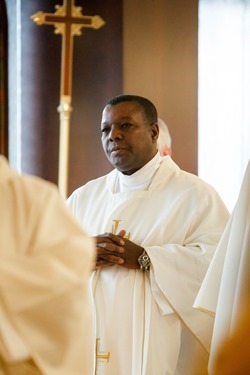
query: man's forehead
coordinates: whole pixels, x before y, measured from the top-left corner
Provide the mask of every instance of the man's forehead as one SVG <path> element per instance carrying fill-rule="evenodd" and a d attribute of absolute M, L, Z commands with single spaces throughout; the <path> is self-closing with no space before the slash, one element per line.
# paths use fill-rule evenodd
<path fill-rule="evenodd" d="M 135 103 L 133 102 L 124 102 L 114 105 L 108 105 L 104 108 L 102 116 L 102 121 L 105 121 L 105 119 L 112 118 L 116 118 L 120 120 L 125 120 L 127 121 L 132 120 L 136 118 L 140 118 L 141 120 L 142 114 L 141 108 Z"/>

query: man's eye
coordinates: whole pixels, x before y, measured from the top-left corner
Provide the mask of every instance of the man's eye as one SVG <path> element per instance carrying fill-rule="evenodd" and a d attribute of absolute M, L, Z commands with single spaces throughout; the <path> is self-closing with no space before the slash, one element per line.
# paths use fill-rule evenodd
<path fill-rule="evenodd" d="M 101 131 L 103 134 L 108 133 L 109 129 L 110 128 L 106 127 L 102 129 L 101 130 Z"/>
<path fill-rule="evenodd" d="M 129 123 L 122 123 L 121 126 L 121 128 L 125 129 L 130 127 L 133 125 Z"/>

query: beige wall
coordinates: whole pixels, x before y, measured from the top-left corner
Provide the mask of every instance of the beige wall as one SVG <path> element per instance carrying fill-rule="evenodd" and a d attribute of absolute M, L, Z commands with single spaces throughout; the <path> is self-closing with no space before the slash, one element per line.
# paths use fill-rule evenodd
<path fill-rule="evenodd" d="M 142 95 L 153 101 L 157 108 L 160 117 L 168 124 L 172 137 L 173 158 L 181 168 L 193 173 L 197 173 L 197 64 L 198 0 L 124 0 L 124 48 L 123 52 L 124 70 L 124 93 Z"/>

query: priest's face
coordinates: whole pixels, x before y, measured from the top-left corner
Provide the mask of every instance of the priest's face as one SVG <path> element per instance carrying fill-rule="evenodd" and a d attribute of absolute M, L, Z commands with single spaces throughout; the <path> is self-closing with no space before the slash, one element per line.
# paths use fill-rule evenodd
<path fill-rule="evenodd" d="M 137 103 L 129 101 L 113 105 L 107 105 L 104 109 L 102 116 L 102 122 L 101 126 L 102 136 L 102 145 L 107 157 L 112 165 L 124 174 L 131 175 L 142 167 L 156 155 L 157 151 L 157 139 L 159 134 L 158 125 L 156 124 L 148 124 L 145 119 L 141 110 Z"/>

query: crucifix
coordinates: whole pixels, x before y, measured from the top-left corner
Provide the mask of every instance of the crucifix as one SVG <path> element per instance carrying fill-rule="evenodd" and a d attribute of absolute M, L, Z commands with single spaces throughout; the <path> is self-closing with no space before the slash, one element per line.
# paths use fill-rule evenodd
<path fill-rule="evenodd" d="M 58 109 L 60 121 L 59 159 L 58 186 L 60 192 L 65 199 L 67 197 L 68 175 L 68 164 L 69 142 L 70 115 L 72 111 L 71 103 L 73 50 L 73 37 L 81 35 L 81 30 L 83 27 L 88 28 L 98 29 L 104 25 L 105 23 L 101 17 L 97 15 L 93 16 L 84 16 L 82 13 L 82 7 L 76 7 L 74 4 L 74 0 L 63 0 L 63 5 L 55 5 L 56 13 L 46 13 L 39 11 L 30 17 L 37 25 L 54 25 L 55 29 L 53 33 L 62 35 L 61 76 L 60 101 Z"/>
<path fill-rule="evenodd" d="M 96 341 L 96 364 L 95 375 L 97 375 L 97 360 L 107 360 L 107 362 L 109 362 L 110 356 L 110 352 L 106 353 L 107 354 L 101 353 L 99 353 L 99 348 L 100 338 L 97 338 Z"/>

